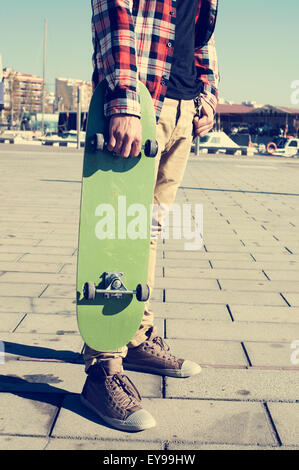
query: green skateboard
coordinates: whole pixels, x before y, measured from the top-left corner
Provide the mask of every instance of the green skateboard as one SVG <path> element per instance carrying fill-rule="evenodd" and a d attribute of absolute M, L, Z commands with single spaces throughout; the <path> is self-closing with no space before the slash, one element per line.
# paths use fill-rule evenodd
<path fill-rule="evenodd" d="M 77 320 L 80 333 L 87 345 L 96 350 L 103 351 L 115 350 L 125 345 L 132 339 L 139 327 L 144 313 L 144 303 L 149 297 L 149 288 L 147 284 L 151 221 L 151 207 L 153 200 L 155 158 L 158 148 L 156 140 L 156 124 L 152 98 L 144 85 L 139 83 L 142 118 L 141 119 L 143 138 L 141 155 L 136 158 L 125 158 L 116 156 L 106 150 L 109 120 L 105 118 L 103 113 L 105 86 L 103 82 L 95 89 L 90 105 L 87 124 L 83 171 L 77 269 Z"/>

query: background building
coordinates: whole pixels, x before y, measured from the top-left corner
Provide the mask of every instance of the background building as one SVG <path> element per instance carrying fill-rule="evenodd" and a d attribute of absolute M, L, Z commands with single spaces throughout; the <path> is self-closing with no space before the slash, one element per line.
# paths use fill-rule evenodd
<path fill-rule="evenodd" d="M 6 99 L 7 107 L 11 108 L 12 106 L 15 113 L 19 114 L 23 111 L 28 112 L 39 112 L 41 109 L 41 105 L 43 89 L 43 79 L 37 76 L 30 74 L 24 74 L 20 72 L 17 72 L 12 69 L 6 68 L 4 71 L 4 76 L 6 93 Z"/>
<path fill-rule="evenodd" d="M 0 115 L 1 117 L 1 113 L 4 108 L 4 81 L 3 72 L 2 61 L 2 57 L 0 53 Z"/>
<path fill-rule="evenodd" d="M 4 120 L 12 124 L 19 124 L 24 114 L 29 115 L 41 112 L 41 108 L 44 82 L 42 78 L 35 75 L 18 72 L 10 68 L 3 68 L 4 94 L 4 104 L 2 120 Z"/>
<path fill-rule="evenodd" d="M 217 106 L 216 115 L 216 126 L 218 130 L 222 130 L 230 135 L 241 134 L 250 134 L 255 141 L 264 142 L 272 140 L 273 136 L 284 136 L 291 135 L 295 137 L 299 136 L 299 109 L 285 107 L 266 105 L 257 105 L 254 103 L 232 104 L 234 103 L 223 103 L 221 100 Z"/>
<path fill-rule="evenodd" d="M 60 112 L 65 112 L 69 111 L 72 112 L 77 110 L 77 99 L 78 89 L 80 86 L 81 98 L 81 110 L 86 113 L 88 110 L 92 94 L 92 86 L 90 82 L 79 80 L 67 78 L 57 78 L 55 85 L 55 91 L 57 106 L 57 110 Z"/>

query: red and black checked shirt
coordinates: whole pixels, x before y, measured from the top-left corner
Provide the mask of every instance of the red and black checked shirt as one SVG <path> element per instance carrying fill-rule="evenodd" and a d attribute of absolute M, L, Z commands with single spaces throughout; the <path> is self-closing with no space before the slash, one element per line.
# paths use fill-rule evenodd
<path fill-rule="evenodd" d="M 138 91 L 138 79 L 143 82 L 151 93 L 158 120 L 162 107 L 167 87 L 167 81 L 170 75 L 172 54 L 175 36 L 176 0 L 91 0 L 92 6 L 92 34 L 94 50 L 93 57 L 94 72 L 93 81 L 94 86 L 106 78 L 108 86 L 104 112 L 106 116 L 119 113 L 126 113 L 140 116 L 140 105 Z M 215 110 L 218 96 L 218 66 L 213 34 L 217 15 L 218 0 L 198 0 L 198 7 L 196 16 L 194 57 L 199 79 L 203 82 L 203 91 L 201 95 Z"/>

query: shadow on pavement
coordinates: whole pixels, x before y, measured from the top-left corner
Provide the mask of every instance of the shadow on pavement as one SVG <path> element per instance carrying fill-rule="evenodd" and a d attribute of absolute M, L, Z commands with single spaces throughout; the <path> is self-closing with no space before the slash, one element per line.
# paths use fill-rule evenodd
<path fill-rule="evenodd" d="M 49 405 L 58 408 L 49 432 L 50 437 L 54 427 L 62 409 L 68 410 L 77 415 L 99 425 L 118 431 L 119 430 L 113 428 L 105 422 L 98 416 L 83 405 L 80 400 L 80 394 L 72 393 L 65 389 L 54 386 L 50 383 L 58 383 L 62 381 L 51 374 L 43 374 L 29 375 L 22 378 L 15 375 L 0 375 L 0 393 L 9 393 L 34 402 L 34 405 L 41 408 L 43 412 L 47 412 L 52 415 L 54 414 L 50 409 L 46 411 L 44 405 Z M 34 347 L 12 343 L 8 343 L 14 352 L 29 357 L 48 359 L 67 357 L 75 358 L 82 357 L 77 352 L 70 356 L 71 351 L 57 351 L 46 348 Z M 76 431 L 72 427 L 71 437 L 80 437 L 80 431 L 76 436 Z M 78 363 L 78 361 L 73 360 L 72 363 Z"/>
<path fill-rule="evenodd" d="M 6 341 L 3 341 L 4 348 L 5 354 L 11 354 L 17 356 L 31 358 L 35 359 L 54 360 L 62 361 L 67 363 L 71 363 L 82 364 L 84 363 L 82 354 L 68 350 L 57 350 L 45 347 L 38 346 L 34 346 L 23 344 Z M 6 356 L 5 360 L 10 360 L 9 356 Z M 16 358 L 13 358 L 14 361 Z"/>
<path fill-rule="evenodd" d="M 67 390 L 50 385 L 46 383 L 34 383 L 38 391 L 24 391 L 33 386 L 32 382 L 10 375 L 0 375 L 0 392 L 10 393 L 19 397 L 34 401 L 37 407 L 40 403 L 42 408 L 45 412 L 44 404 L 58 408 L 49 436 L 51 434 L 54 426 L 60 413 L 61 409 L 65 409 L 77 414 L 78 415 L 95 423 L 110 428 L 110 426 L 82 405 L 80 401 L 80 395 L 68 392 Z M 72 435 L 77 432 L 73 429 Z"/>

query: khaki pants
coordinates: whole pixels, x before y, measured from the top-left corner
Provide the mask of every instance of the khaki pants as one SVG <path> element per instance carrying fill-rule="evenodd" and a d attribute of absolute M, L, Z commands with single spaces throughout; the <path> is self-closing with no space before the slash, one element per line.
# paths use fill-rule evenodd
<path fill-rule="evenodd" d="M 196 112 L 193 100 L 176 100 L 165 98 L 159 120 L 157 126 L 157 140 L 159 144 L 159 153 L 156 158 L 156 168 L 154 198 L 154 204 L 171 206 L 175 199 L 177 190 L 182 180 L 188 159 L 193 138 L 193 118 Z M 139 329 L 134 337 L 128 345 L 114 351 L 106 352 L 96 351 L 85 345 L 84 354 L 84 358 L 86 370 L 92 365 L 97 362 L 119 357 L 126 357 L 128 347 L 137 347 L 147 339 L 146 332 L 153 326 L 154 318 L 153 314 L 149 309 L 149 301 L 145 305 L 145 310 L 142 322 Z M 157 238 L 151 238 L 148 281 L 151 293 L 154 287 Z M 161 221 L 159 220 L 153 224 L 157 233 L 161 232 Z"/>

